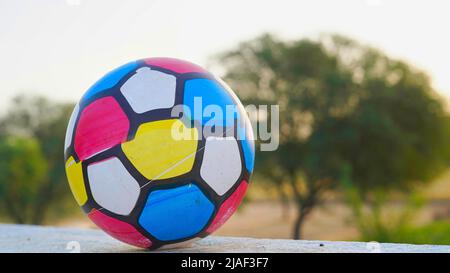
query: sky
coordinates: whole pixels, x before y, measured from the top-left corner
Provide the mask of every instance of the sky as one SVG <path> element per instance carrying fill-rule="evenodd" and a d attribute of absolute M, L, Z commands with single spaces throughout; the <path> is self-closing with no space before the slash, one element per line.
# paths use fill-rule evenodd
<path fill-rule="evenodd" d="M 337 33 L 349 36 L 362 42 L 379 48 L 394 58 L 400 58 L 428 72 L 437 91 L 450 99 L 450 38 L 448 28 L 450 24 L 450 0 L 318 0 L 312 1 L 294 0 L 290 1 L 232 0 L 222 1 L 200 0 L 181 1 L 133 0 L 128 1 L 108 0 L 0 0 L 0 111 L 6 108 L 10 99 L 20 93 L 44 95 L 59 101 L 77 101 L 90 86 L 107 72 L 129 61 L 149 57 L 163 56 L 180 58 L 207 66 L 215 54 L 234 47 L 240 42 L 254 38 L 263 33 L 270 32 L 284 39 L 298 39 L 306 37 L 316 37 L 322 33 Z"/>

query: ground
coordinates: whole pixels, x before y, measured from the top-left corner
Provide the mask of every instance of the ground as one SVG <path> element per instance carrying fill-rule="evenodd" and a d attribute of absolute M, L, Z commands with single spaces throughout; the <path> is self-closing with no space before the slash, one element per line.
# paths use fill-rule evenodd
<path fill-rule="evenodd" d="M 286 216 L 281 215 L 283 210 L 279 202 L 273 201 L 256 201 L 247 203 L 244 207 L 237 212 L 214 234 L 222 236 L 239 236 L 259 238 L 274 238 L 287 239 L 291 238 L 295 211 L 292 205 Z M 304 227 L 304 238 L 310 240 L 358 240 L 358 232 L 352 224 L 350 220 L 350 213 L 347 207 L 341 201 L 329 201 L 312 212 Z M 440 217 L 447 217 L 449 204 L 446 200 L 434 200 L 422 210 L 419 218 L 421 222 L 427 222 Z M 55 225 L 65 227 L 95 227 L 86 216 L 81 215 L 72 219 L 61 221 Z"/>
<path fill-rule="evenodd" d="M 237 211 L 226 224 L 217 231 L 214 235 L 229 236 L 244 236 L 258 238 L 266 238 L 289 239 L 292 235 L 292 228 L 295 215 L 295 209 L 292 203 L 286 215 L 283 215 L 283 210 L 281 205 L 276 199 L 272 200 L 256 199 L 255 196 L 261 196 L 265 195 L 259 186 L 253 185 L 250 189 L 249 193 L 253 193 L 252 202 L 246 202 L 244 206 Z M 310 240 L 358 240 L 358 232 L 350 220 L 350 211 L 340 199 L 334 196 L 329 200 L 315 209 L 307 220 L 304 227 L 303 238 Z M 428 201 L 426 206 L 421 209 L 418 219 L 421 223 L 425 223 L 441 219 L 450 219 L 450 169 L 430 185 L 421 191 L 420 191 Z M 72 227 L 96 227 L 80 211 L 75 218 L 64 220 L 56 223 L 57 226 Z M 393 201 L 390 206 L 394 207 L 398 207 L 400 203 Z"/>

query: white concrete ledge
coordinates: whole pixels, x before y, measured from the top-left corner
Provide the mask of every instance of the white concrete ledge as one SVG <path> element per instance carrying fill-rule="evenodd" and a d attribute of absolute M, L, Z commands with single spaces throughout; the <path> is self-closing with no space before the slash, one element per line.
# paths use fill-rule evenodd
<path fill-rule="evenodd" d="M 450 246 L 440 245 L 381 244 L 358 242 L 343 242 L 267 239 L 210 236 L 193 243 L 188 247 L 166 250 L 159 250 L 159 252 L 240 252 L 250 253 L 257 252 L 261 253 L 268 252 L 305 252 L 326 253 L 351 252 L 450 252 Z M 23 225 L 10 225 L 2 224 L 0 228 L 0 252 L 114 252 L 139 252 L 143 250 L 124 244 L 112 238 L 100 230 L 86 229 L 63 228 Z"/>

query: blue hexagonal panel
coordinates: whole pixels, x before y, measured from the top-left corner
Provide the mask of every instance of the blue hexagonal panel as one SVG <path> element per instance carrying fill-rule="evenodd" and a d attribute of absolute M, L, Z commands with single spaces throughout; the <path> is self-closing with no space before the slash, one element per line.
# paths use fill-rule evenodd
<path fill-rule="evenodd" d="M 226 127 L 234 125 L 234 121 L 237 117 L 237 114 L 227 117 L 226 115 L 227 107 L 234 110 L 237 110 L 237 106 L 225 90 L 218 82 L 208 79 L 193 79 L 186 81 L 184 91 L 184 104 L 189 110 L 186 114 L 190 119 L 200 121 L 202 125 L 213 125 Z M 219 110 L 222 115 L 216 115 Z"/>
<path fill-rule="evenodd" d="M 92 86 L 88 90 L 84 95 L 82 100 L 87 100 L 99 93 L 105 90 L 114 86 L 126 75 L 132 71 L 138 66 L 138 62 L 134 61 L 122 66 L 110 72 L 103 77 Z"/>
<path fill-rule="evenodd" d="M 202 230 L 208 222 L 214 211 L 214 206 L 210 200 L 205 196 L 199 187 L 192 183 L 171 189 L 155 190 L 149 194 L 147 201 L 138 221 L 143 228 L 159 240 L 164 241 L 177 240 L 192 236 Z"/>
<path fill-rule="evenodd" d="M 238 128 L 239 141 L 241 139 L 244 153 L 245 165 L 249 172 L 253 172 L 255 155 L 253 138 L 248 130 L 251 130 L 251 127 L 243 128 L 244 122 L 241 122 L 241 115 L 246 115 L 246 113 L 241 113 L 238 107 L 228 92 L 219 82 L 208 79 L 192 79 L 185 82 L 184 97 L 183 99 L 186 111 L 186 115 L 189 119 L 198 121 L 203 125 L 210 125 L 223 126 L 229 128 L 233 126 L 236 119 L 239 125 Z M 227 107 L 236 111 L 236 113 L 231 113 L 227 117 Z M 217 111 L 221 111 L 222 115 L 217 115 Z M 203 109 L 198 109 L 200 105 Z"/>

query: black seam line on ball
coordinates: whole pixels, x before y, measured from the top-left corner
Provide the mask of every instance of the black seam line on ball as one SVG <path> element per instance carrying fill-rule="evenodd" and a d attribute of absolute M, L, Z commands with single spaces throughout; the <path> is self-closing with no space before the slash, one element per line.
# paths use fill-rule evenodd
<path fill-rule="evenodd" d="M 173 119 L 172 114 L 172 108 L 174 107 L 159 109 L 155 109 L 143 112 L 144 113 L 136 113 L 131 106 L 119 88 L 118 91 L 113 93 L 113 96 L 119 104 L 127 116 L 130 122 L 130 127 L 128 132 L 127 141 L 134 139 L 137 131 L 142 124 L 150 122 L 157 121 Z M 182 79 L 180 79 L 179 75 L 175 73 L 171 73 L 171 75 L 175 76 L 176 82 L 175 89 L 175 93 L 174 106 L 183 103 L 183 95 L 184 83 Z M 149 66 L 144 65 L 139 68 L 147 67 Z M 169 74 L 168 71 L 163 71 L 167 74 Z"/>
<path fill-rule="evenodd" d="M 120 144 L 107 150 L 93 156 L 83 161 L 82 168 L 85 187 L 88 199 L 82 208 L 88 215 L 94 208 L 108 215 L 132 225 L 152 241 L 151 249 L 160 247 L 165 244 L 181 242 L 197 237 L 201 238 L 207 236 L 206 230 L 216 216 L 221 205 L 245 179 L 249 184 L 249 173 L 245 166 L 242 141 L 237 139 L 240 155 L 242 167 L 241 175 L 227 193 L 222 196 L 218 196 L 204 180 L 200 176 L 199 171 L 203 154 L 205 140 L 203 139 L 198 141 L 202 143 L 200 152 L 196 151 L 196 157 L 193 168 L 187 174 L 168 179 L 157 180 L 158 183 L 149 183 L 149 186 L 141 187 L 141 192 L 133 210 L 130 214 L 125 216 L 116 214 L 111 212 L 97 204 L 93 198 L 88 181 L 87 170 L 88 165 L 103 158 L 116 157 L 120 160 L 129 173 L 136 179 L 136 176 L 142 176 L 137 170 L 133 172 L 134 167 L 120 148 Z M 214 211 L 209 220 L 201 230 L 192 236 L 170 241 L 161 241 L 157 239 L 139 225 L 138 220 L 150 192 L 159 189 L 175 188 L 190 183 L 198 184 L 197 185 L 205 196 L 211 201 L 214 207 Z M 135 74 L 137 69 L 146 66 L 165 73 L 175 75 L 177 80 L 176 91 L 176 101 L 183 101 L 184 97 L 184 85 L 186 80 L 201 78 L 216 80 L 213 76 L 201 73 L 189 73 L 181 74 L 144 64 L 139 65 L 123 77 L 114 87 L 103 90 L 92 96 L 87 100 L 82 100 L 79 104 L 79 112 L 73 128 L 77 127 L 82 111 L 85 107 L 97 99 L 110 96 L 114 97 L 127 116 L 130 123 L 130 131 L 139 126 L 133 126 L 133 121 L 137 124 L 144 123 L 140 121 L 136 122 L 136 117 L 142 121 L 147 120 L 143 117 L 158 114 L 159 117 L 154 120 L 162 120 L 164 117 L 159 115 L 163 111 L 150 111 L 140 114 L 135 113 L 123 95 L 117 87 L 124 85 L 122 84 Z M 66 160 L 72 155 L 76 161 L 78 158 L 73 148 L 75 131 L 73 129 L 71 145 L 66 150 Z M 139 181 L 143 181 L 141 177 L 136 180 L 140 185 Z M 129 133 L 129 137 L 136 133 L 135 132 Z M 238 135 L 235 131 L 233 135 Z M 111 150 L 111 154 L 106 152 Z M 72 149 L 72 153 L 68 152 Z M 205 193 L 205 188 L 208 189 Z"/>
<path fill-rule="evenodd" d="M 196 182 L 191 179 L 180 181 L 177 183 L 173 183 L 164 187 L 160 187 L 156 186 L 152 189 L 148 189 L 143 200 L 143 206 L 141 206 L 137 216 L 136 226 L 146 234 L 149 234 L 157 240 L 161 244 L 153 246 L 152 244 L 151 250 L 157 248 L 163 245 L 177 243 L 182 242 L 198 237 L 198 235 L 204 228 L 204 227 L 198 232 L 194 233 L 193 235 L 173 240 L 160 240 L 156 238 L 148 231 L 140 225 L 139 221 L 139 217 L 144 209 L 147 202 L 150 196 L 150 193 L 157 190 L 162 190 L 174 188 L 187 185 L 192 184 L 196 185 L 202 193 L 206 196 L 203 188 L 199 186 Z M 217 206 L 212 202 L 213 207 L 215 212 Z M 204 225 L 207 226 L 209 221 Z M 211 215 L 210 219 L 213 216 Z"/>
<path fill-rule="evenodd" d="M 75 136 L 77 126 L 80 119 L 81 113 L 81 107 L 79 103 L 78 104 L 78 112 L 75 120 L 73 126 L 72 130 L 71 141 L 69 145 L 64 151 L 64 158 L 66 163 L 70 156 L 72 156 L 77 164 L 80 160 L 78 156 L 75 152 L 74 148 Z M 67 130 L 69 128 L 66 128 L 66 132 Z M 66 144 L 67 143 L 63 144 L 66 145 Z"/>
<path fill-rule="evenodd" d="M 213 189 L 202 179 L 199 173 L 203 156 L 203 152 L 199 155 L 202 158 L 196 158 L 193 168 L 184 175 L 162 180 L 154 180 L 155 183 L 148 183 L 143 185 L 137 201 L 131 213 L 127 215 L 121 215 L 113 213 L 97 204 L 92 197 L 91 203 L 83 206 L 83 210 L 88 209 L 87 213 L 90 213 L 93 208 L 119 220 L 126 222 L 137 228 L 154 243 L 156 238 L 139 225 L 139 218 L 144 208 L 150 192 L 156 190 L 173 188 L 192 183 L 197 185 L 202 192 L 210 201 L 213 204 L 214 210 L 208 221 L 200 231 L 191 236 L 175 240 L 165 241 L 161 241 L 161 244 L 153 244 L 151 248 L 157 248 L 164 244 L 175 243 L 185 241 L 197 237 L 204 237 L 208 235 L 206 231 L 216 216 L 222 204 L 238 187 L 248 175 L 243 158 L 242 142 L 238 141 L 238 145 L 240 153 L 242 167 L 240 176 L 230 189 L 222 196 L 217 195 Z M 138 183 L 146 179 L 131 163 L 120 148 L 121 145 L 117 145 L 84 161 L 83 176 L 85 176 L 85 187 L 88 188 L 87 165 L 113 157 L 118 158 L 122 164 Z M 234 126 L 223 132 L 223 137 L 232 129 L 234 129 L 234 135 L 237 135 L 237 128 Z M 199 141 L 203 144 L 201 150 L 197 150 L 194 154 L 200 154 L 199 151 L 203 151 L 206 139 L 203 139 Z M 88 196 L 93 196 L 89 187 Z"/>
<path fill-rule="evenodd" d="M 231 188 L 225 194 L 221 196 L 217 195 L 213 189 L 202 179 L 199 173 L 199 164 L 197 164 L 196 170 L 192 169 L 189 173 L 193 175 L 193 179 L 192 183 L 197 185 L 205 196 L 209 199 L 213 205 L 214 209 L 212 214 L 209 218 L 207 222 L 198 232 L 190 236 L 175 240 L 164 241 L 163 240 L 164 244 L 168 244 L 186 241 L 197 237 L 201 238 L 205 237 L 210 234 L 206 231 L 211 224 L 214 220 L 221 206 L 225 200 L 229 198 L 242 183 L 247 183 L 244 181 L 247 176 L 247 171 L 244 166 L 242 167 L 240 177 L 236 180 Z M 178 187 L 183 183 L 172 183 L 170 187 L 166 187 L 164 189 Z M 242 158 L 242 147 L 238 144 Z M 148 201 L 150 191 L 146 195 Z M 146 202 L 145 202 L 141 209 L 142 212 Z M 224 136 L 227 134 L 224 132 Z M 248 182 L 248 178 L 246 181 Z M 242 165 L 242 159 L 241 162 Z"/>
<path fill-rule="evenodd" d="M 83 163 L 87 165 L 107 159 L 113 157 L 119 158 L 122 163 L 127 170 L 139 183 L 141 188 L 146 186 L 150 184 L 155 181 L 163 182 L 167 180 L 169 181 L 173 179 L 173 178 L 163 179 L 158 179 L 158 177 L 163 175 L 163 174 L 184 161 L 185 160 L 193 156 L 195 157 L 193 166 L 190 172 L 197 168 L 196 167 L 200 168 L 200 164 L 202 160 L 204 152 L 206 142 L 206 138 L 203 133 L 202 138 L 198 142 L 196 151 L 192 153 L 186 157 L 178 161 L 159 174 L 156 178 L 150 179 L 145 178 L 135 167 L 125 154 L 121 148 L 122 143 L 116 145 L 92 156 L 84 160 Z M 234 128 L 233 136 L 237 142 L 240 154 L 241 168 L 242 171 L 246 170 L 245 164 L 245 160 L 242 145 L 242 141 L 237 140 L 237 136 L 236 119 L 235 122 L 235 126 L 232 127 L 224 131 L 222 128 L 223 135 L 221 136 L 226 137 L 229 131 Z M 178 178 L 184 176 L 182 175 L 174 177 L 174 178 Z M 209 128 L 203 126 L 202 129 Z M 222 127 L 218 127 L 219 131 Z M 196 127 L 197 129 L 198 123 Z"/>
<path fill-rule="evenodd" d="M 241 167 L 242 171 L 240 176 L 231 188 L 222 196 L 217 195 L 213 189 L 201 178 L 199 171 L 203 157 L 206 139 L 203 135 L 203 139 L 199 140 L 200 148 L 195 151 L 196 157 L 192 169 L 185 174 L 167 179 L 157 180 L 154 179 L 150 184 L 147 179 L 134 167 L 123 152 L 120 144 L 93 156 L 83 161 L 83 176 L 88 196 L 93 196 L 89 186 L 89 180 L 87 174 L 87 165 L 104 160 L 108 158 L 115 157 L 119 159 L 123 165 L 141 187 L 141 191 L 140 196 L 133 210 L 136 211 L 143 207 L 139 199 L 145 199 L 151 190 L 172 188 L 192 182 L 196 183 L 205 195 L 213 204 L 215 208 L 214 214 L 204 229 L 206 229 L 214 218 L 220 205 L 230 196 L 244 179 L 249 183 L 249 171 L 246 169 L 242 144 L 242 140 L 237 140 L 240 153 Z M 128 222 L 130 215 L 124 216 L 113 213 L 103 208 L 92 199 L 94 198 L 88 198 L 92 201 L 90 206 L 83 206 L 86 212 L 90 212 L 89 207 L 104 211 L 108 211 L 111 215 L 121 220 Z M 237 119 L 235 125 L 222 133 L 224 137 L 232 129 L 234 129 L 234 135 L 237 136 Z M 141 214 L 138 211 L 136 218 Z M 131 223 L 137 223 L 137 221 L 131 221 Z M 143 181 L 147 182 L 142 186 Z M 208 191 L 203 191 L 203 189 L 208 189 Z M 180 180 L 183 182 L 175 183 Z M 142 191 L 145 188 L 149 189 Z"/>
<path fill-rule="evenodd" d="M 173 106 L 183 104 L 184 94 L 184 85 L 187 80 L 202 78 L 217 81 L 220 86 L 225 89 L 216 79 L 215 76 L 207 72 L 203 73 L 198 72 L 178 73 L 168 69 L 153 65 L 149 65 L 145 63 L 145 59 L 135 60 L 136 67 L 121 78 L 116 84 L 109 88 L 99 91 L 87 99 L 81 98 L 78 104 L 79 108 L 78 114 L 75 122 L 70 145 L 64 152 L 65 157 L 64 158 L 66 162 L 71 155 L 75 160 L 75 162 L 79 162 L 80 160 L 74 149 L 74 142 L 76 129 L 82 112 L 86 106 L 99 99 L 110 96 L 114 97 L 125 114 L 126 114 L 130 124 L 127 140 L 132 140 L 140 124 L 152 121 L 170 119 L 167 110 L 172 108 L 164 109 L 158 109 L 139 114 L 135 113 L 128 102 L 120 91 L 120 87 L 134 75 L 135 75 L 137 70 L 143 67 L 147 67 L 167 74 L 175 76 L 176 80 L 175 102 Z M 95 83 L 87 89 L 90 90 L 95 84 Z M 101 79 L 105 76 L 112 71 L 110 71 L 104 75 Z M 151 117 L 156 115 L 158 117 Z"/>
<path fill-rule="evenodd" d="M 196 156 L 193 167 L 189 172 L 184 175 L 162 180 L 156 180 L 142 187 L 139 197 L 132 212 L 128 215 L 121 215 L 113 213 L 96 203 L 91 193 L 87 171 L 87 165 L 113 157 L 117 157 L 128 171 L 136 180 L 140 184 L 144 181 L 148 181 L 129 161 L 121 149 L 120 144 L 93 156 L 83 161 L 83 175 L 87 194 L 90 198 L 82 208 L 86 213 L 90 214 L 93 208 L 119 220 L 129 223 L 136 228 L 153 242 L 152 248 L 156 248 L 165 244 L 181 242 L 197 237 L 204 237 L 208 235 L 206 231 L 216 216 L 219 209 L 222 204 L 237 188 L 245 179 L 249 184 L 249 174 L 245 165 L 242 141 L 237 141 L 240 152 L 241 168 L 242 168 L 241 175 L 230 189 L 222 196 L 217 195 L 213 189 L 201 178 L 199 171 L 203 157 L 206 139 L 204 135 L 202 140 L 199 140 L 201 148 L 195 152 Z M 170 241 L 163 241 L 159 244 L 156 244 L 156 238 L 139 225 L 138 221 L 150 192 L 155 190 L 173 188 L 190 183 L 195 183 L 214 206 L 214 210 L 208 221 L 200 231 L 192 236 Z M 234 129 L 234 134 L 237 138 L 237 129 L 235 126 L 223 132 L 224 136 L 232 129 Z"/>
<path fill-rule="evenodd" d="M 203 151 L 205 149 L 205 145 L 201 146 L 203 147 L 198 147 L 197 145 L 197 148 L 195 152 L 193 152 L 184 158 L 178 161 L 174 164 L 173 164 L 163 171 L 158 175 L 153 178 L 143 185 L 142 184 L 141 188 L 145 187 L 150 184 L 154 181 L 159 180 L 158 177 L 160 177 L 166 173 L 167 172 L 176 167 L 188 159 L 192 157 L 194 157 L 194 161 L 195 161 L 195 157 L 198 153 Z M 224 132 L 224 136 L 232 129 L 238 130 L 234 127 L 234 126 L 229 129 L 228 129 Z M 242 162 L 242 155 L 240 155 L 241 159 L 241 164 Z"/>
<path fill-rule="evenodd" d="M 125 75 L 113 86 L 100 91 L 93 95 L 88 99 L 84 99 L 84 95 L 78 103 L 79 109 L 77 117 L 74 123 L 74 129 L 73 129 L 71 142 L 69 148 L 65 150 L 65 158 L 66 162 L 70 156 L 73 156 L 76 162 L 79 162 L 80 160 L 79 156 L 76 153 L 74 147 L 76 129 L 80 118 L 82 113 L 86 106 L 87 106 L 96 100 L 106 97 L 111 96 L 116 98 L 115 93 L 122 93 L 116 91 L 121 89 L 118 87 L 121 86 L 132 76 L 136 73 L 136 70 L 144 66 L 144 63 L 140 60 L 136 60 L 136 68 L 129 72 Z M 123 111 L 127 114 L 129 114 L 123 110 L 123 106 L 120 102 L 116 100 Z M 104 75 L 101 79 L 105 77 L 109 73 L 113 71 L 110 71 Z M 87 89 L 90 90 L 95 84 L 95 83 Z"/>
<path fill-rule="evenodd" d="M 215 196 L 215 209 L 213 214 L 210 218 L 208 222 L 204 227 L 199 233 L 204 237 L 208 235 L 206 231 L 213 221 L 217 215 L 218 211 L 223 203 L 231 196 L 243 181 L 248 175 L 247 170 L 245 167 L 245 163 L 243 159 L 243 152 L 242 143 L 236 139 L 240 153 L 241 167 L 241 173 L 237 180 L 236 180 L 231 188 L 227 190 L 227 192 L 221 196 L 216 194 L 214 190 L 206 183 L 198 172 L 198 180 L 205 184 Z M 234 125 L 234 136 L 237 137 L 237 129 Z M 223 136 L 226 137 L 226 130 Z M 235 126 L 237 122 L 235 119 Z"/>
<path fill-rule="evenodd" d="M 87 99 L 84 98 L 84 95 L 80 101 L 80 109 L 85 107 L 93 102 L 98 99 L 112 95 L 111 92 L 118 91 L 120 91 L 120 87 L 127 81 L 135 74 L 137 70 L 145 66 L 145 65 L 146 64 L 139 60 L 135 62 L 137 67 L 133 69 L 127 73 L 114 85 L 108 88 L 98 91 L 98 92 Z M 113 72 L 111 71 L 110 71 L 101 78 L 100 80 L 104 78 L 108 73 Z M 95 84 L 95 83 L 87 90 L 89 91 Z"/>

